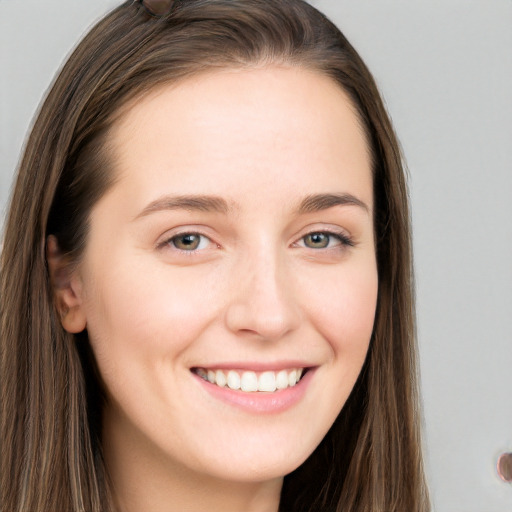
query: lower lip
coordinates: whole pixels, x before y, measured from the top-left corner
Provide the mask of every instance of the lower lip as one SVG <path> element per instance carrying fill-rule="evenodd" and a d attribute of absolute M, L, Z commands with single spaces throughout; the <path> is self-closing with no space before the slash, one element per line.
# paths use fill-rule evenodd
<path fill-rule="evenodd" d="M 309 368 L 306 373 L 296 385 L 285 389 L 272 392 L 245 392 L 237 390 L 233 390 L 227 387 L 220 387 L 194 374 L 196 378 L 207 392 L 213 397 L 226 403 L 252 413 L 267 414 L 283 412 L 297 404 L 303 397 L 312 378 L 314 370 Z"/>

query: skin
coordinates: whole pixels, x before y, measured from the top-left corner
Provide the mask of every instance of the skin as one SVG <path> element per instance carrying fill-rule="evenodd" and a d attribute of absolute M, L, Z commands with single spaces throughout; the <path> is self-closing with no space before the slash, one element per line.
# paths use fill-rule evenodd
<path fill-rule="evenodd" d="M 295 469 L 312 453 L 339 414 L 357 378 L 366 355 L 374 321 L 378 283 L 374 246 L 372 180 L 368 146 L 349 99 L 338 85 L 325 76 L 299 68 L 270 66 L 262 68 L 208 73 L 153 91 L 129 105 L 110 133 L 117 181 L 92 209 L 88 245 L 76 270 L 57 292 L 64 328 L 73 333 L 86 328 L 109 399 L 105 412 L 103 436 L 107 466 L 112 477 L 116 499 L 121 512 L 217 511 L 277 511 L 283 476 Z M 298 362 L 311 368 L 306 389 L 293 405 L 277 412 L 247 410 L 212 396 L 190 368 L 259 365 L 295 366 Z M 165 196 L 214 196 L 226 202 L 225 210 L 199 210 L 153 203 Z M 355 200 L 351 202 L 298 211 L 299 204 L 312 194 L 350 194 Z M 197 249 L 178 249 L 183 233 L 201 233 Z M 50 271 L 58 273 L 60 260 L 55 239 L 48 240 Z M 312 244 L 309 233 L 331 233 L 320 237 L 328 245 Z"/>

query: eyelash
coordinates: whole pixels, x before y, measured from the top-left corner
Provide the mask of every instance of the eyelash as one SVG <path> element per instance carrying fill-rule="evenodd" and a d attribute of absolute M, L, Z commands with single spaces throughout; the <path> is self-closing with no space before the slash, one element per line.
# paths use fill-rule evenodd
<path fill-rule="evenodd" d="M 354 247 L 355 244 L 352 238 L 341 232 L 328 230 L 324 230 L 312 231 L 305 234 L 298 240 L 303 241 L 306 237 L 314 235 L 325 235 L 329 237 L 328 247 L 313 248 L 302 245 L 300 245 L 306 248 L 314 250 L 331 250 L 336 249 L 337 245 L 334 247 L 329 247 L 332 238 L 339 240 L 339 247 Z M 189 231 L 186 231 L 176 234 L 160 243 L 157 248 L 162 249 L 170 246 L 172 249 L 188 256 L 192 256 L 203 249 L 197 248 L 189 250 L 179 249 L 174 242 L 181 237 L 192 236 L 200 237 L 202 240 L 207 239 L 210 243 L 214 243 L 208 236 L 199 232 Z M 198 244 L 201 245 L 201 239 Z M 297 241 L 294 245 L 298 244 Z"/>
<path fill-rule="evenodd" d="M 338 240 L 340 247 L 354 247 L 355 244 L 352 238 L 348 236 L 343 232 L 327 230 L 321 230 L 317 231 L 312 231 L 303 235 L 300 239 L 302 242 L 307 236 L 318 235 L 325 235 L 330 238 L 334 238 Z M 331 250 L 336 248 L 337 246 L 333 247 L 309 248 L 314 250 L 327 249 Z M 328 246 L 330 243 L 329 239 Z"/>

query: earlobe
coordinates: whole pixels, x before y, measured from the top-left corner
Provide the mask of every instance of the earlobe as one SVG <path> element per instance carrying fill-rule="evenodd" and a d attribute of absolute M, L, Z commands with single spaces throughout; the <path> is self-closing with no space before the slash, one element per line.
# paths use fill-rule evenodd
<path fill-rule="evenodd" d="M 56 306 L 60 316 L 62 326 L 67 331 L 71 333 L 78 333 L 83 331 L 86 326 L 86 317 L 82 302 L 81 291 L 81 283 L 79 277 L 72 272 L 68 259 L 62 253 L 58 245 L 57 239 L 54 235 L 50 235 L 47 240 L 46 247 L 46 255 L 53 294 Z"/>

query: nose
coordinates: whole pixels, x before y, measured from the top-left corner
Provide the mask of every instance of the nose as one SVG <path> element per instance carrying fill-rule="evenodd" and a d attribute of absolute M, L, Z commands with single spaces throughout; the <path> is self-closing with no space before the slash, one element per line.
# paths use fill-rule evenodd
<path fill-rule="evenodd" d="M 277 254 L 271 254 L 267 252 L 241 261 L 233 279 L 231 299 L 226 311 L 226 325 L 232 332 L 271 341 L 279 339 L 298 328 L 301 316 L 300 309 L 293 287 L 293 280 L 290 270 L 286 265 L 286 261 Z"/>

